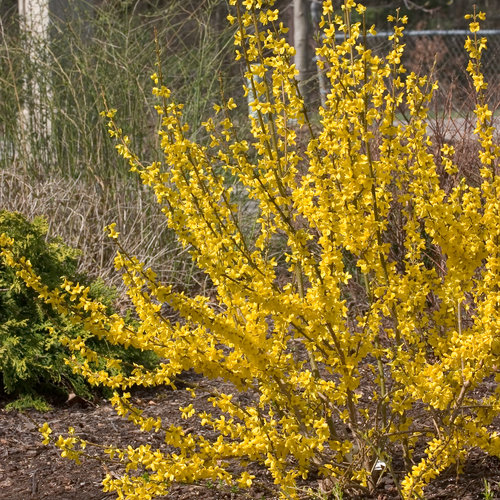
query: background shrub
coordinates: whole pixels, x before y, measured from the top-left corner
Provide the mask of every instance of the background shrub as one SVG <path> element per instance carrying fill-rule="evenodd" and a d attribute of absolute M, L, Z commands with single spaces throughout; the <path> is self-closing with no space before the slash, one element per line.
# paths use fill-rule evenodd
<path fill-rule="evenodd" d="M 54 311 L 52 307 L 40 300 L 35 292 L 27 287 L 12 268 L 0 261 L 0 372 L 1 390 L 16 397 L 23 397 L 28 404 L 37 399 L 32 397 L 38 393 L 47 395 L 51 393 L 63 396 L 70 392 L 91 397 L 90 385 L 79 375 L 75 374 L 65 361 L 67 353 L 60 340 L 64 337 L 74 338 L 81 334 L 101 355 L 121 358 L 132 364 L 136 360 L 152 366 L 155 360 L 154 356 L 143 354 L 138 350 L 112 346 L 104 340 L 100 341 L 91 339 L 80 326 L 74 326 L 67 317 Z M 23 256 L 30 261 L 45 285 L 52 289 L 59 282 L 61 275 L 90 287 L 89 295 L 107 306 L 110 313 L 117 292 L 99 280 L 92 281 L 77 271 L 80 252 L 57 239 L 47 239 L 48 222 L 40 217 L 30 221 L 20 214 L 1 210 L 0 215 L 0 234 L 4 233 L 15 241 L 12 252 L 18 257 Z"/>

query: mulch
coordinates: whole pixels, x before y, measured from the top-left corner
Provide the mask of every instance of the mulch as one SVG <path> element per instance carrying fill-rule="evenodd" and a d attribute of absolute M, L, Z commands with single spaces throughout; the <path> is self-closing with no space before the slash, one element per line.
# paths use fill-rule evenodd
<path fill-rule="evenodd" d="M 97 459 L 84 459 L 80 465 L 61 457 L 55 447 L 42 445 L 38 426 L 47 421 L 55 433 L 65 434 L 68 427 L 74 427 L 76 434 L 93 442 L 121 446 L 145 444 L 161 445 L 160 433 L 143 433 L 117 415 L 106 399 L 99 399 L 92 403 L 77 398 L 55 405 L 51 411 L 45 413 L 29 410 L 22 413 L 4 410 L 7 399 L 0 397 L 0 500 L 100 500 L 116 498 L 116 493 L 103 493 L 101 482 L 107 472 L 115 473 Z M 426 489 L 426 500 L 489 500 L 500 499 L 500 459 L 473 451 L 459 475 L 456 469 L 446 471 Z M 202 484 L 178 485 L 173 487 L 166 498 L 174 500 L 208 499 L 233 500 L 271 500 L 279 498 L 269 472 L 258 465 L 251 467 L 251 472 L 257 476 L 251 490 L 231 489 L 226 485 L 207 482 Z M 167 388 L 146 389 L 134 392 L 134 401 L 149 413 L 162 416 L 162 421 L 178 425 L 182 422 L 178 408 L 192 402 L 188 392 L 183 390 L 173 391 Z M 390 477 L 384 477 L 375 493 L 369 497 L 344 494 L 344 499 L 369 500 L 390 500 L 398 498 L 397 491 Z M 222 380 L 208 382 L 197 380 L 198 385 L 207 384 L 205 392 L 198 391 L 196 407 L 210 411 L 215 411 L 208 398 L 214 388 L 222 392 L 230 390 Z M 302 498 L 319 498 L 319 484 L 317 480 L 311 480 L 302 485 Z M 314 497 L 305 493 L 309 487 L 318 494 Z M 203 428 L 195 427 L 198 432 L 211 432 Z M 490 496 L 486 496 L 486 487 L 490 492 Z"/>

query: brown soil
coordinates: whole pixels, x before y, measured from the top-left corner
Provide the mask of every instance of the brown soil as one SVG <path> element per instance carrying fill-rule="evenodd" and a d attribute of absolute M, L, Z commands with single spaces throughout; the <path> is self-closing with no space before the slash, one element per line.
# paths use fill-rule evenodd
<path fill-rule="evenodd" d="M 95 500 L 116 498 L 115 494 L 102 492 L 101 481 L 107 472 L 115 472 L 97 460 L 85 458 L 80 466 L 60 456 L 55 446 L 43 446 L 37 427 L 47 420 L 55 434 L 64 433 L 71 425 L 81 437 L 97 443 L 121 445 L 160 444 L 161 440 L 158 434 L 143 433 L 117 415 L 109 403 L 103 399 L 92 404 L 75 397 L 72 401 L 56 406 L 49 413 L 42 413 L 32 410 L 21 413 L 4 411 L 5 400 L 0 400 L 0 500 L 34 500 L 43 499 L 66 500 Z M 426 500 L 487 500 L 500 499 L 500 460 L 474 451 L 459 476 L 456 469 L 445 472 L 426 490 Z M 264 468 L 254 466 L 249 468 L 256 478 L 250 490 L 233 489 L 221 484 L 207 483 L 175 486 L 166 498 L 174 500 L 209 499 L 234 500 L 269 500 L 278 498 L 276 489 L 270 476 Z M 164 422 L 191 425 L 196 431 L 210 433 L 204 428 L 199 428 L 194 421 L 181 420 L 178 408 L 193 402 L 186 390 L 174 390 L 162 389 L 136 391 L 134 401 L 149 413 L 161 416 Z M 229 389 L 223 381 L 207 382 L 191 374 L 190 379 L 203 388 L 197 391 L 196 405 L 199 409 L 214 410 L 208 398 L 214 388 L 223 392 Z M 383 477 L 375 494 L 370 496 L 344 494 L 344 499 L 369 500 L 388 500 L 398 498 L 396 489 L 390 477 Z M 319 498 L 319 485 L 317 480 L 308 480 L 301 488 L 304 492 L 302 498 Z M 489 486 L 492 496 L 485 496 L 485 480 Z M 307 487 L 318 493 L 313 497 L 306 493 Z"/>

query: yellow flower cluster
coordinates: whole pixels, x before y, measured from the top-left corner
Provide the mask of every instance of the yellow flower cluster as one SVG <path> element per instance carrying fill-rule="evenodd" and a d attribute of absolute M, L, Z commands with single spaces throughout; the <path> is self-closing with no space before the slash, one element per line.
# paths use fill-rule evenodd
<path fill-rule="evenodd" d="M 164 161 L 142 165 L 114 120 L 115 109 L 104 112 L 119 152 L 154 192 L 169 225 L 216 288 L 216 297 L 188 296 L 159 281 L 155 273 L 121 247 L 114 223 L 106 229 L 120 249 L 115 260 L 138 316 L 135 327 L 88 298 L 88 289 L 66 280 L 57 291 L 44 288 L 27 261 L 13 259 L 7 239 L 1 236 L 2 256 L 41 297 L 101 339 L 156 352 L 164 361 L 153 371 L 138 365 L 128 377 L 116 372 L 117 360 L 108 360 L 106 370 L 96 368 L 97 356 L 81 338 L 68 342 L 73 368 L 91 381 L 117 390 L 112 402 L 118 413 L 145 431 L 161 432 L 173 452 L 145 447 L 105 450 L 125 464 L 122 478 L 106 477 L 104 487 L 124 498 L 144 499 L 166 494 L 171 483 L 215 479 L 248 488 L 254 478 L 245 471 L 235 480 L 225 468 L 231 462 L 259 462 L 268 468 L 283 498 L 297 498 L 296 480 L 315 470 L 324 476 L 336 476 L 340 485 L 355 481 L 368 490 L 374 489 L 377 465 L 383 462 L 391 473 L 391 454 L 398 443 L 411 463 L 415 448 L 425 442 L 426 456 L 413 466 L 399 486 L 402 498 L 421 498 L 424 486 L 450 464 L 462 460 L 473 446 L 499 456 L 500 437 L 488 428 L 500 409 L 497 390 L 481 398 L 473 390 L 494 373 L 500 351 L 500 208 L 499 146 L 494 142 L 492 115 L 482 95 L 486 87 L 479 64 L 487 41 L 476 36 L 483 13 L 473 14 L 467 46 L 471 59 L 468 69 L 478 93 L 476 133 L 480 142 L 481 186 L 471 186 L 459 178 L 453 147 L 445 144 L 437 158 L 426 130 L 427 107 L 438 84 L 405 70 L 401 63 L 405 17 L 393 16 L 392 48 L 384 59 L 365 48 L 364 37 L 376 30 L 350 18 L 354 10 L 362 17 L 365 6 L 349 0 L 336 10 L 330 0 L 324 2 L 318 62 L 330 84 L 325 106 L 318 109 L 320 126 L 313 126 L 295 78 L 294 53 L 271 0 L 230 0 L 235 9 L 228 20 L 239 27 L 235 37 L 236 58 L 245 64 L 246 92 L 254 96 L 249 131 L 238 131 L 231 118 L 237 103 L 232 99 L 215 106 L 216 116 L 203 123 L 209 139 L 205 145 L 192 141 L 182 115 L 182 106 L 172 101 L 159 70 L 152 76 L 161 126 L 159 134 Z M 231 393 L 213 396 L 214 414 L 197 410 L 195 402 L 179 409 L 183 419 L 211 428 L 218 437 L 211 439 L 144 415 L 130 404 L 129 387 L 173 384 L 177 375 L 190 368 L 213 379 L 220 377 L 255 398 L 241 404 Z M 245 230 L 237 200 L 244 192 L 252 202 L 255 236 Z M 74 435 L 55 442 L 70 458 L 78 459 Z M 176 310 L 183 321 L 173 323 L 162 315 L 162 303 Z M 360 308 L 348 296 L 354 285 L 363 288 L 364 303 Z M 457 182 L 446 192 L 442 186 L 438 164 Z M 396 111 L 403 106 L 409 113 L 409 123 L 399 122 Z M 309 139 L 305 149 L 297 145 L 298 131 Z M 45 444 L 50 440 L 50 428 L 41 428 Z M 237 180 L 237 187 L 227 186 L 228 177 Z M 413 418 L 426 411 L 430 419 Z"/>

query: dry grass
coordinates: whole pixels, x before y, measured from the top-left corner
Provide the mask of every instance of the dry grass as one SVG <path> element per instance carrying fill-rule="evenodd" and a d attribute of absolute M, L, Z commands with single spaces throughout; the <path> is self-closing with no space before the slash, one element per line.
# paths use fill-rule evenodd
<path fill-rule="evenodd" d="M 93 185 L 83 179 L 68 179 L 54 175 L 50 178 L 36 178 L 13 169 L 0 169 L 0 206 L 8 210 L 20 212 L 30 218 L 40 215 L 45 216 L 49 223 L 49 235 L 59 236 L 67 243 L 80 249 L 82 253 L 80 268 L 91 275 L 103 277 L 108 283 L 119 287 L 122 281 L 114 270 L 113 261 L 116 249 L 111 240 L 104 234 L 103 227 L 112 222 L 117 222 L 117 226 L 122 233 L 121 242 L 128 251 L 142 259 L 158 273 L 162 280 L 173 283 L 182 289 L 203 286 L 191 262 L 187 249 L 182 249 L 166 224 L 165 218 L 151 193 L 132 177 L 104 189 L 97 183 Z"/>

